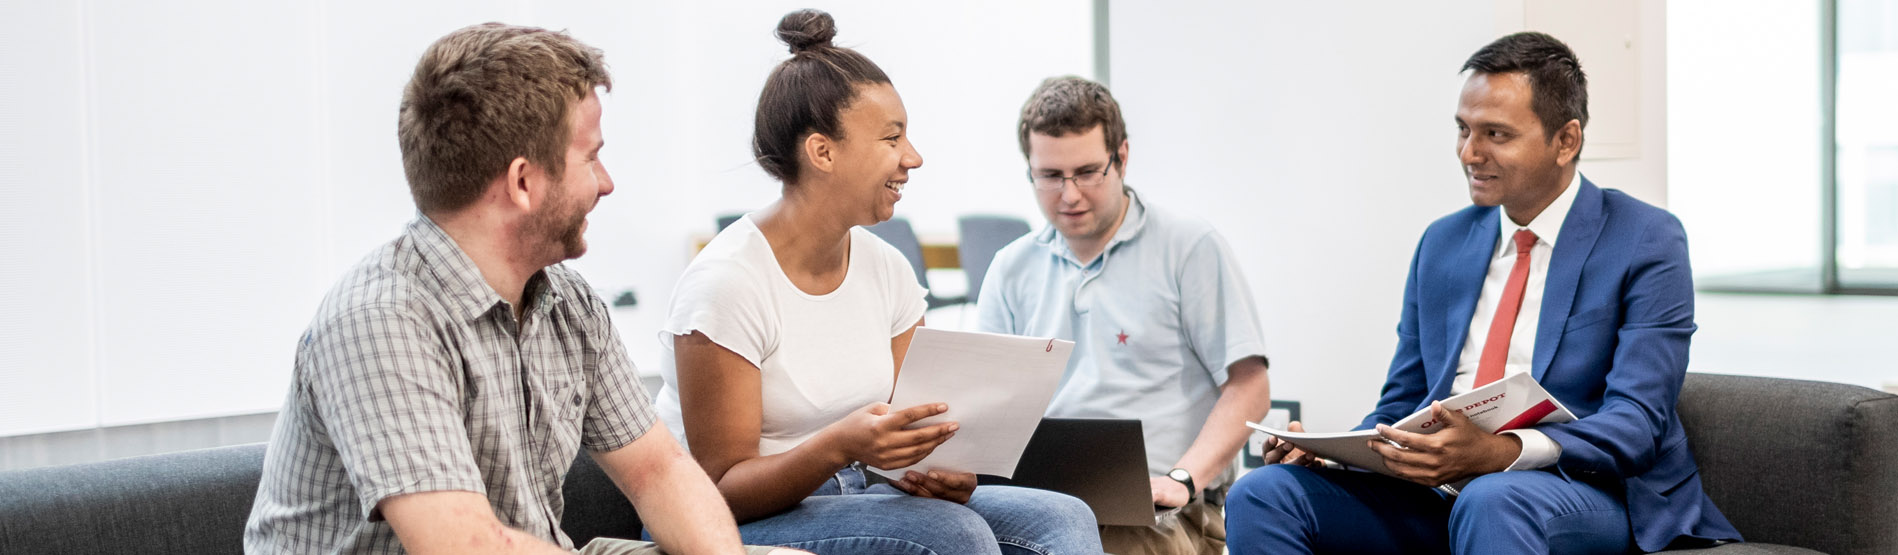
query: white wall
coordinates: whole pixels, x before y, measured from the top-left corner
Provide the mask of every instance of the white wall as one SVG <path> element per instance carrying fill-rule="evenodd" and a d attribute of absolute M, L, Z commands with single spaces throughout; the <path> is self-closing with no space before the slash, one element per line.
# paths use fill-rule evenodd
<path fill-rule="evenodd" d="M 307 6 L 258 6 L 240 2 L 153 5 L 126 3 L 8 3 L 4 18 L 27 32 L 6 38 L 0 110 L 6 111 L 4 170 L 11 176 L 8 231 L 0 251 L 9 269 L 0 283 L 18 302 L 3 348 L 0 390 L 19 397 L 0 406 L 0 433 L 19 433 L 268 410 L 283 396 L 282 380 L 259 375 L 269 362 L 287 361 L 297 324 L 305 320 L 328 267 L 322 246 L 326 237 L 319 151 L 322 91 L 312 69 L 318 55 L 309 45 L 316 27 L 295 22 L 319 15 Z M 242 14 L 249 26 L 217 26 L 232 14 Z M 293 307 L 287 310 L 253 310 L 258 306 Z"/>
<path fill-rule="evenodd" d="M 1418 238 L 1428 222 L 1468 204 L 1467 191 L 1454 154 L 1454 111 L 1462 80 L 1457 69 L 1474 50 L 1507 32 L 1521 29 L 1522 1 L 1437 3 L 1384 1 L 1355 3 L 1117 2 L 1111 6 L 1111 83 L 1130 123 L 1130 181 L 1154 202 L 1206 217 L 1227 236 L 1257 295 L 1271 356 L 1274 398 L 1300 400 L 1311 430 L 1344 429 L 1359 421 L 1375 400 L 1392 355 L 1405 272 Z M 1583 160 L 1582 171 L 1603 186 L 1623 188 L 1649 202 L 1664 203 L 1665 127 L 1639 117 L 1639 149 L 1631 159 Z M 1659 3 L 1642 2 L 1639 8 L 1638 95 L 1650 113 L 1661 113 L 1665 82 L 1664 14 Z"/>
<path fill-rule="evenodd" d="M 776 186 L 749 161 L 748 143 L 757 92 L 771 66 L 788 55 L 772 34 L 778 17 L 804 2 L 642 2 L 523 0 L 388 2 L 345 0 L 268 3 L 222 0 L 156 3 L 75 0 L 0 3 L 0 17 L 14 29 L 0 37 L 0 168 L 10 180 L 0 214 L 0 288 L 12 296 L 12 317 L 0 321 L 0 436 L 275 410 L 285 395 L 296 339 L 334 278 L 374 247 L 396 236 L 412 213 L 393 135 L 399 93 L 420 52 L 438 36 L 464 25 L 494 20 L 561 28 L 606 51 L 618 85 L 606 99 L 604 160 L 620 185 L 593 216 L 590 256 L 577 264 L 603 293 L 636 288 L 643 305 L 617 314 L 637 363 L 650 367 L 656 362 L 653 333 L 694 234 L 710 232 L 717 212 L 755 208 L 776 196 Z M 925 158 L 899 211 L 926 233 L 953 232 L 953 214 L 976 211 L 1034 215 L 1013 136 L 1014 113 L 1040 77 L 1092 68 L 1090 4 L 1085 0 L 903 4 L 854 0 L 827 5 L 840 21 L 839 43 L 857 47 L 882 65 L 905 96 L 915 141 Z"/>
<path fill-rule="evenodd" d="M 1898 297 L 1734 294 L 1702 293 L 1696 298 L 1696 321 L 1700 328 L 1694 337 L 1691 368 L 1695 371 L 1839 382 L 1898 392 L 1898 342 L 1893 342 L 1893 322 L 1898 321 Z"/>
<path fill-rule="evenodd" d="M 10 294 L 13 317 L 0 318 L 0 377 L 6 384 L 0 390 L 0 435 L 15 430 L 40 430 L 83 424 L 96 418 L 96 397 L 62 398 L 46 392 L 93 390 L 91 322 L 94 307 L 91 293 L 87 194 L 80 186 L 88 172 L 83 148 L 88 138 L 80 92 L 87 77 L 76 42 L 78 8 L 72 5 L 32 6 L 10 3 L 1 5 L 0 18 L 16 21 L 26 14 L 41 25 L 21 25 L 12 32 L 0 34 L 0 96 L 0 162 L 0 171 L 9 177 L 0 211 L 0 288 Z M 41 52 L 39 56 L 18 56 L 18 52 Z"/>

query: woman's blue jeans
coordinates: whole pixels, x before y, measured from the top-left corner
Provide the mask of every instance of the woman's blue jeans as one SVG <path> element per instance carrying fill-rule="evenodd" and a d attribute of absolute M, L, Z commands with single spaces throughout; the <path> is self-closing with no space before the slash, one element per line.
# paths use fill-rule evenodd
<path fill-rule="evenodd" d="M 791 547 L 819 554 L 897 554 L 942 555 L 999 554 L 1019 555 L 1100 554 L 1102 549 L 1094 514 L 1082 501 L 1067 495 L 1043 490 L 1002 486 L 978 486 L 968 505 L 911 496 L 885 484 L 867 485 L 863 472 L 854 466 L 845 468 L 799 504 L 786 512 L 738 526 L 745 544 Z"/>

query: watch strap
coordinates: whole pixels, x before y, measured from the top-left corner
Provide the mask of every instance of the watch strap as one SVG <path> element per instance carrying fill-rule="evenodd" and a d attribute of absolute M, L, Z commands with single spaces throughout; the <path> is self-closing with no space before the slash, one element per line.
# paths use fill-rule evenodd
<path fill-rule="evenodd" d="M 1176 467 L 1167 473 L 1168 478 L 1180 483 L 1188 489 L 1188 504 L 1192 503 L 1198 500 L 1199 492 L 1189 471 Z"/>

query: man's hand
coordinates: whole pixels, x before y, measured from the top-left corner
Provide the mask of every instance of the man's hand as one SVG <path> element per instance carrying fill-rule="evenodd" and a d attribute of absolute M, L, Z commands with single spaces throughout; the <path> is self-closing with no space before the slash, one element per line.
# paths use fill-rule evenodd
<path fill-rule="evenodd" d="M 968 503 L 977 484 L 976 475 L 972 473 L 932 471 L 927 474 L 910 471 L 900 480 L 891 482 L 892 486 L 914 496 L 945 500 L 960 504 Z"/>
<path fill-rule="evenodd" d="M 1473 424 L 1462 413 L 1445 409 L 1440 402 L 1432 402 L 1433 415 L 1442 425 L 1440 431 L 1432 434 L 1411 433 L 1379 423 L 1377 430 L 1382 439 L 1368 441 L 1369 446 L 1382 456 L 1387 467 L 1402 479 L 1433 487 L 1467 478 L 1506 470 L 1521 453 L 1521 440 L 1512 434 L 1493 434 L 1485 432 Z"/>
<path fill-rule="evenodd" d="M 1324 461 L 1307 452 L 1275 437 L 1268 436 L 1264 441 L 1262 451 L 1263 464 L 1291 464 L 1315 468 L 1324 467 Z M 1287 427 L 1288 431 L 1299 432 L 1305 432 L 1300 421 L 1291 421 Z"/>
<path fill-rule="evenodd" d="M 1155 505 L 1172 508 L 1182 507 L 1190 501 L 1191 494 L 1183 483 L 1164 476 L 1150 477 L 1150 486 L 1152 493 L 1152 500 Z"/>

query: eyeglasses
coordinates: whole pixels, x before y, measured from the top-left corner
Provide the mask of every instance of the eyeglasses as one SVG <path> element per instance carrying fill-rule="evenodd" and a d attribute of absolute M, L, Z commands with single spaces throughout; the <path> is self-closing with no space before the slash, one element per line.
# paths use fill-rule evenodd
<path fill-rule="evenodd" d="M 1062 190 L 1065 186 L 1066 182 L 1072 180 L 1078 189 L 1087 190 L 1096 189 L 1106 182 L 1106 175 L 1118 164 L 1118 156 L 1112 156 L 1107 165 L 1098 170 L 1081 172 L 1071 176 L 1051 175 L 1035 175 L 1031 169 L 1028 177 L 1037 191 L 1044 192 L 1052 192 Z"/>

